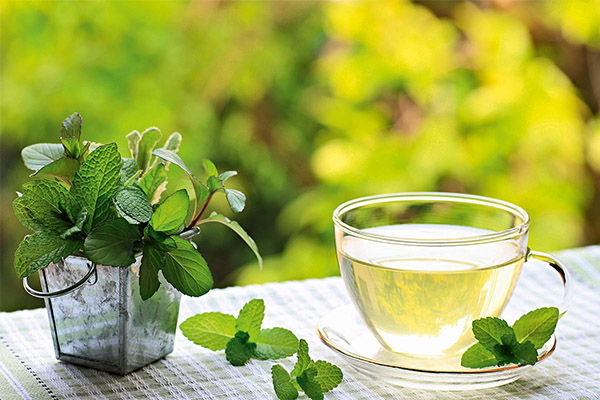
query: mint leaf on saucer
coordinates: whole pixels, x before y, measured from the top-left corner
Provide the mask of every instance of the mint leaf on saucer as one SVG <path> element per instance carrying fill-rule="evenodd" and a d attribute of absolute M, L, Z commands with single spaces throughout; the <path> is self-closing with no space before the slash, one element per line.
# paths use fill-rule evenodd
<path fill-rule="evenodd" d="M 186 189 L 180 189 L 172 194 L 163 201 L 153 213 L 149 223 L 152 228 L 156 231 L 163 232 L 169 235 L 176 233 L 184 228 L 184 223 L 187 215 L 189 204 L 189 198 Z"/>
<path fill-rule="evenodd" d="M 280 400 L 294 400 L 298 398 L 298 390 L 294 386 L 292 382 L 292 378 L 288 372 L 279 364 L 276 364 L 271 367 L 272 377 L 275 392 L 277 396 Z"/>
<path fill-rule="evenodd" d="M 484 347 L 481 343 L 476 343 L 467 349 L 467 351 L 462 355 L 461 362 L 461 366 L 469 368 L 482 368 L 487 367 L 494 366 L 498 364 L 498 362 L 495 355 Z"/>
<path fill-rule="evenodd" d="M 550 338 L 556 327 L 560 313 L 556 307 L 548 307 L 546 308 L 541 308 L 530 312 L 522 316 L 514 323 L 513 328 L 517 340 L 521 342 L 528 340 L 532 342 L 536 349 L 540 349 Z"/>
<path fill-rule="evenodd" d="M 127 266 L 135 262 L 135 259 L 133 246 L 135 241 L 140 239 L 141 235 L 136 225 L 129 224 L 124 218 L 118 218 L 105 223 L 93 229 L 86 238 L 84 244 L 84 252 L 87 258 L 99 265 L 108 265 L 117 267 L 122 266 Z"/>
<path fill-rule="evenodd" d="M 255 339 L 260 331 L 264 315 L 265 308 L 263 299 L 252 299 L 242 307 L 237 318 L 236 327 L 235 327 L 237 331 L 243 331 L 248 333 L 250 338 Z"/>
<path fill-rule="evenodd" d="M 472 326 L 473 333 L 476 339 L 488 350 L 492 351 L 496 344 L 502 344 L 502 336 L 513 331 L 512 330 L 507 323 L 507 322 L 499 318 L 491 317 L 479 319 L 473 321 Z"/>

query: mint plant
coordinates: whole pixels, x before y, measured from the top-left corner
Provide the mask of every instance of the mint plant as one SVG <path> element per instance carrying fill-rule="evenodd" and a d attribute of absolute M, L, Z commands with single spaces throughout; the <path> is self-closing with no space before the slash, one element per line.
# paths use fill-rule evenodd
<path fill-rule="evenodd" d="M 260 299 L 253 299 L 244 305 L 237 318 L 232 315 L 215 312 L 202 313 L 189 318 L 180 325 L 180 329 L 185 336 L 194 343 L 214 351 L 225 350 L 226 359 L 234 366 L 243 366 L 250 358 L 265 359 L 277 359 L 294 355 L 298 346 L 298 338 L 290 331 L 280 327 L 261 329 L 265 310 L 264 301 Z"/>
<path fill-rule="evenodd" d="M 178 133 L 171 134 L 161 148 L 157 148 L 162 135 L 158 128 L 150 128 L 141 133 L 135 131 L 126 136 L 131 157 L 122 158 L 115 143 L 101 145 L 81 141 L 82 117 L 75 112 L 63 121 L 59 144 L 44 143 L 31 145 L 23 149 L 22 156 L 25 166 L 34 171 L 31 176 L 34 180 L 25 184 L 13 204 L 16 215 L 23 224 L 35 232 L 23 240 L 15 254 L 15 268 L 18 276 L 24 278 L 70 255 L 81 255 L 98 264 L 118 267 L 132 265 L 138 255 L 142 256 L 140 268 L 140 293 L 143 300 L 150 298 L 160 287 L 158 274 L 161 270 L 164 278 L 179 291 L 190 296 L 201 296 L 211 289 L 213 280 L 206 262 L 189 239 L 199 232 L 199 225 L 212 222 L 226 225 L 241 237 L 255 254 L 262 267 L 262 260 L 255 243 L 239 224 L 222 215 L 215 213 L 204 216 L 213 196 L 220 192 L 224 193 L 233 212 L 239 214 L 244 208 L 246 198 L 243 193 L 225 187 L 225 181 L 238 172 L 228 171 L 219 174 L 212 161 L 204 160 L 203 164 L 208 176 L 204 184 L 191 172 L 177 154 L 182 136 Z M 167 183 L 167 169 L 170 163 L 176 164 L 188 174 L 194 188 L 191 198 L 185 189 L 181 189 L 162 199 Z"/>
<path fill-rule="evenodd" d="M 555 330 L 559 316 L 559 310 L 555 307 L 536 309 L 522 316 L 510 327 L 507 322 L 499 318 L 490 317 L 474 320 L 472 324 L 473 333 L 478 342 L 470 347 L 462 356 L 460 365 L 470 368 L 482 368 L 492 366 L 500 366 L 511 363 L 523 365 L 527 364 L 534 365 L 538 360 L 538 350 L 549 340 Z"/>
<path fill-rule="evenodd" d="M 304 391 L 307 396 L 313 400 L 323 400 L 325 392 L 332 390 L 340 384 L 343 378 L 342 372 L 337 366 L 322 360 L 314 361 L 310 359 L 308 344 L 303 338 L 298 342 L 297 358 L 297 362 L 291 373 L 288 373 L 282 365 L 276 364 L 272 366 L 272 378 L 274 387 L 277 397 L 281 400 L 293 400 L 298 398 L 299 390 Z"/>

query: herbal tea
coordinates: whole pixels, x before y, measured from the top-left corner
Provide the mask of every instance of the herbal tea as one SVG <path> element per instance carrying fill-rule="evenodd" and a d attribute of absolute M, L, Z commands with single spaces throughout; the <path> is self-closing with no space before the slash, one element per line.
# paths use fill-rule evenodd
<path fill-rule="evenodd" d="M 458 355 L 475 342 L 471 329 L 472 321 L 485 316 L 499 316 L 511 295 L 525 257 L 516 255 L 520 253 L 516 242 L 508 241 L 465 246 L 448 246 L 430 247 L 397 245 L 374 241 L 367 241 L 347 235 L 338 246 L 338 257 L 343 278 L 354 302 L 361 312 L 364 320 L 384 346 L 395 352 L 425 356 Z M 409 224 L 366 229 L 362 232 L 392 237 L 408 237 L 418 239 L 466 238 L 492 233 L 482 229 L 450 225 Z"/>

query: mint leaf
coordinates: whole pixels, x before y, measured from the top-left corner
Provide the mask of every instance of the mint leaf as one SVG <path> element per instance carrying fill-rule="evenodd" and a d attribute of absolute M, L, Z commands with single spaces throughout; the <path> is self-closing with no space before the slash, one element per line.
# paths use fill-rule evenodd
<path fill-rule="evenodd" d="M 41 143 L 35 144 L 26 147 L 20 152 L 25 165 L 28 169 L 36 171 L 53 162 L 63 157 L 65 150 L 62 144 Z"/>
<path fill-rule="evenodd" d="M 177 246 L 174 238 L 162 232 L 157 232 L 153 230 L 151 226 L 148 225 L 145 230 L 145 241 L 157 249 L 164 252 L 174 250 Z"/>
<path fill-rule="evenodd" d="M 94 227 L 110 218 L 113 213 L 111 210 L 112 203 L 112 198 L 115 193 L 120 179 L 121 159 L 115 142 L 97 147 L 86 159 L 81 165 L 73 181 L 72 193 L 79 203 L 82 204 L 87 211 L 89 216 L 88 220 L 84 226 L 84 230 L 88 232 Z"/>
<path fill-rule="evenodd" d="M 323 392 L 329 391 L 338 386 L 341 382 L 343 378 L 342 370 L 336 366 L 326 361 L 318 360 L 311 366 L 317 369 L 317 374 L 315 379 Z"/>
<path fill-rule="evenodd" d="M 151 203 L 154 204 L 158 202 L 162 193 L 166 189 L 167 181 L 167 174 L 164 164 L 158 164 L 153 167 L 145 174 L 142 177 L 138 184 L 139 186 L 144 192 Z"/>
<path fill-rule="evenodd" d="M 205 261 L 191 243 L 178 237 L 172 237 L 176 244 L 177 248 L 166 253 L 165 260 L 162 270 L 165 279 L 181 292 L 187 295 L 197 297 L 207 293 L 212 287 L 213 283 L 213 279 Z"/>
<path fill-rule="evenodd" d="M 534 365 L 538 360 L 538 354 L 535 347 L 533 343 L 528 340 L 526 342 L 520 343 L 513 347 L 513 353 L 518 361 L 519 364 L 527 364 Z"/>
<path fill-rule="evenodd" d="M 312 361 L 309 356 L 309 351 L 308 344 L 305 339 L 300 339 L 298 343 L 297 357 L 297 361 L 293 370 L 292 371 L 292 376 L 297 376 L 301 375 L 304 370 L 312 363 Z"/>
<path fill-rule="evenodd" d="M 494 354 L 488 350 L 480 343 L 476 343 L 468 348 L 466 352 L 462 354 L 461 361 L 461 366 L 469 368 L 482 368 L 497 365 L 497 360 Z"/>
<path fill-rule="evenodd" d="M 59 234 L 64 232 L 73 226 L 76 216 L 74 215 L 78 210 L 69 191 L 57 182 L 49 180 L 37 180 L 25 184 L 23 187 L 23 195 L 14 200 L 13 205 L 14 210 L 17 217 L 23 225 L 35 231 L 50 231 Z"/>
<path fill-rule="evenodd" d="M 82 119 L 81 115 L 77 113 L 73 113 L 63 121 L 61 128 L 61 136 L 60 138 L 65 150 L 66 155 L 71 158 L 78 159 L 81 154 L 80 138 L 81 132 Z"/>
<path fill-rule="evenodd" d="M 24 278 L 47 266 L 51 263 L 58 263 L 61 259 L 77 252 L 83 244 L 81 240 L 61 239 L 53 234 L 39 232 L 32 235 L 25 237 L 17 249 L 14 262 L 16 271 L 19 278 Z"/>
<path fill-rule="evenodd" d="M 254 253 L 259 263 L 260 268 L 262 268 L 263 261 L 256 244 L 254 241 L 238 223 L 220 214 L 213 212 L 209 217 L 199 222 L 202 223 L 215 222 L 223 224 L 231 229 L 241 237 Z"/>
<path fill-rule="evenodd" d="M 131 155 L 131 157 L 135 160 L 137 159 L 138 151 L 138 145 L 141 139 L 141 135 L 136 129 L 127 135 L 126 135 L 126 138 L 128 143 L 128 147 L 130 151 Z"/>
<path fill-rule="evenodd" d="M 308 397 L 313 400 L 321 400 L 324 398 L 323 391 L 319 383 L 316 378 L 318 372 L 315 367 L 308 367 L 301 375 L 296 378 L 296 380 L 299 385 Z"/>
<path fill-rule="evenodd" d="M 512 330 L 504 320 L 494 317 L 489 317 L 485 318 L 479 319 L 473 321 L 472 326 L 473 333 L 476 339 L 488 350 L 493 351 L 494 345 L 503 343 L 501 339 L 503 335 L 512 333 Z"/>
<path fill-rule="evenodd" d="M 255 338 L 250 333 L 250 338 L 257 345 L 256 350 L 256 356 L 263 359 L 277 359 L 291 356 L 295 353 L 298 347 L 298 338 L 290 331 L 283 328 L 276 327 L 274 328 L 260 330 L 260 331 Z"/>
<path fill-rule="evenodd" d="M 218 171 L 215 165 L 211 160 L 207 159 L 202 159 L 202 164 L 204 168 L 207 175 L 217 177 L 218 175 Z"/>
<path fill-rule="evenodd" d="M 536 349 L 540 349 L 550 338 L 556 327 L 560 313 L 556 307 L 548 307 L 546 308 L 541 308 L 530 312 L 522 316 L 514 323 L 513 328 L 516 338 L 520 343 L 528 340 L 534 345 Z"/>
<path fill-rule="evenodd" d="M 153 214 L 152 206 L 144 192 L 140 188 L 135 185 L 130 185 L 132 186 L 124 187 L 117 191 L 114 201 L 117 208 L 122 217 L 126 219 L 129 223 L 134 224 L 144 223 L 149 221 Z"/>
<path fill-rule="evenodd" d="M 172 151 L 163 148 L 159 148 L 154 150 L 152 154 L 168 162 L 170 162 L 178 166 L 185 171 L 187 175 L 193 176 L 193 174 L 178 155 Z"/>
<path fill-rule="evenodd" d="M 298 398 L 298 391 L 294 386 L 291 378 L 287 371 L 279 364 L 273 365 L 271 370 L 274 389 L 278 399 L 283 400 L 294 400 Z"/>
<path fill-rule="evenodd" d="M 122 218 L 109 221 L 93 229 L 86 238 L 84 244 L 84 251 L 87 258 L 99 265 L 120 266 L 128 266 L 135 262 L 133 246 L 134 242 L 140 239 L 140 233 L 136 225 L 132 225 Z"/>
<path fill-rule="evenodd" d="M 171 234 L 180 232 L 183 228 L 189 205 L 189 198 L 186 189 L 180 189 L 165 199 L 154 212 L 149 223 L 154 230 Z"/>
<path fill-rule="evenodd" d="M 232 365 L 237 366 L 241 366 L 245 364 L 253 355 L 256 344 L 248 342 L 249 335 L 246 332 L 238 331 L 232 339 L 227 343 L 225 351 L 226 358 Z"/>
<path fill-rule="evenodd" d="M 218 175 L 219 180 L 224 183 L 227 180 L 233 176 L 237 175 L 237 171 L 226 171 Z"/>
<path fill-rule="evenodd" d="M 246 199 L 245 195 L 241 192 L 237 190 L 233 189 L 229 189 L 225 188 L 226 198 L 229 204 L 231 209 L 234 213 L 238 213 L 242 211 L 245 207 L 245 203 Z"/>
<path fill-rule="evenodd" d="M 246 332 L 249 334 L 250 338 L 254 340 L 257 336 L 260 330 L 264 316 L 265 307 L 263 299 L 252 299 L 243 306 L 238 316 L 236 324 L 236 330 Z"/>
<path fill-rule="evenodd" d="M 189 318 L 179 326 L 184 336 L 196 344 L 214 351 L 225 349 L 228 342 L 236 335 L 236 319 L 231 315 L 215 312 L 198 314 Z"/>
<path fill-rule="evenodd" d="M 222 181 L 216 176 L 209 176 L 207 182 L 207 186 L 211 193 L 217 192 L 219 190 L 224 188 Z"/>
<path fill-rule="evenodd" d="M 121 184 L 124 185 L 129 182 L 131 178 L 135 176 L 138 171 L 137 164 L 134 159 L 128 158 L 122 158 L 122 165 L 120 173 L 121 180 Z"/>
<path fill-rule="evenodd" d="M 173 132 L 167 139 L 163 147 L 165 149 L 173 152 L 177 152 L 179 149 L 180 144 L 182 139 L 181 134 L 177 132 Z"/>
<path fill-rule="evenodd" d="M 38 178 L 42 178 L 55 177 L 66 181 L 70 184 L 79 168 L 80 164 L 78 160 L 73 158 L 63 157 L 56 160 L 38 170 L 31 175 L 30 176 Z"/>
<path fill-rule="evenodd" d="M 162 266 L 164 261 L 164 254 L 159 250 L 148 243 L 144 244 L 143 253 L 139 274 L 140 295 L 143 301 L 149 299 L 158 289 L 160 285 L 158 273 Z"/>
<path fill-rule="evenodd" d="M 503 334 L 501 338 L 501 342 L 495 345 L 492 351 L 496 358 L 499 366 L 511 363 L 518 363 L 518 361 L 514 355 L 513 350 L 519 343 L 516 339 L 513 331 L 511 329 L 510 333 Z"/>
<path fill-rule="evenodd" d="M 161 136 L 161 131 L 154 127 L 151 127 L 142 132 L 141 137 L 138 144 L 137 155 L 135 158 L 139 169 L 143 171 L 147 171 L 150 165 L 153 150 L 160 140 Z"/>

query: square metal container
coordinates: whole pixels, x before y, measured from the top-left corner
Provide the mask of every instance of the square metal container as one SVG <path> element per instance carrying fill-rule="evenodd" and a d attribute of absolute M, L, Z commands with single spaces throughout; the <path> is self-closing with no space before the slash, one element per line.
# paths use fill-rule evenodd
<path fill-rule="evenodd" d="M 57 297 L 45 299 L 53 342 L 57 359 L 122 375 L 126 374 L 164 357 L 173 351 L 181 294 L 163 279 L 162 273 L 158 274 L 161 284 L 158 290 L 150 299 L 143 301 L 140 296 L 139 287 L 139 268 L 141 261 L 140 255 L 130 267 L 117 267 L 97 265 L 94 273 L 90 275 L 89 279 L 75 290 Z M 70 256 L 64 260 L 39 271 L 43 290 L 47 292 L 54 292 L 69 287 L 92 271 L 91 262 L 84 257 Z"/>

